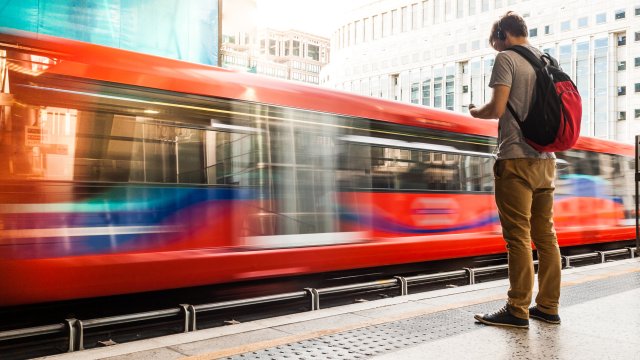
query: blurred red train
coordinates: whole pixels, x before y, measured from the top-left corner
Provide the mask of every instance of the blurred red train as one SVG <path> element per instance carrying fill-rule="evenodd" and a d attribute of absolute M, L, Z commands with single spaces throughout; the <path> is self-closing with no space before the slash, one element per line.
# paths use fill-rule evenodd
<path fill-rule="evenodd" d="M 373 98 L 36 34 L 3 30 L 0 34 L 0 62 L 4 83 L 0 119 L 0 306 L 33 303 L 176 288 L 271 277 L 505 253 L 492 194 L 492 154 L 498 122 L 473 119 L 461 114 Z M 582 137 L 575 149 L 559 154 L 555 217 L 561 246 L 634 239 L 632 203 L 632 146 Z"/>

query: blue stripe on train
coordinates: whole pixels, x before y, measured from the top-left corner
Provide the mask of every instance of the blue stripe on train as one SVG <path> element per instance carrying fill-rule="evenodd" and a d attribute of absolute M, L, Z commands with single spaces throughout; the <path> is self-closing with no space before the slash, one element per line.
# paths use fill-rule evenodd
<path fill-rule="evenodd" d="M 131 186 L 133 187 L 113 188 L 85 201 L 72 203 L 41 204 L 42 212 L 25 213 L 21 212 L 3 214 L 4 229 L 38 229 L 68 227 L 139 226 L 151 225 L 159 223 L 178 212 L 196 205 L 213 201 L 238 200 L 252 199 L 256 197 L 256 191 L 251 189 L 215 188 L 150 188 Z M 45 211 L 49 207 L 54 207 L 55 211 Z"/>

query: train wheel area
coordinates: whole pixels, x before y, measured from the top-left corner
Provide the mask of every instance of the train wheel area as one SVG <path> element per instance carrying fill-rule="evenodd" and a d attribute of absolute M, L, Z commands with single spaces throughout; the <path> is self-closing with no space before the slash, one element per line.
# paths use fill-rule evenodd
<path fill-rule="evenodd" d="M 496 310 L 504 304 L 508 281 L 500 280 L 385 299 L 236 324 L 227 326 L 48 357 L 61 360 L 110 358 L 117 359 L 185 358 L 196 359 L 339 359 L 422 359 L 441 355 L 445 351 L 448 358 L 516 358 L 524 354 L 529 358 L 632 358 L 637 355 L 638 342 L 636 332 L 640 325 L 640 317 L 634 315 L 640 305 L 640 259 L 632 259 L 567 269 L 562 271 L 561 325 L 553 325 L 531 319 L 529 329 L 490 327 L 474 322 L 473 314 Z"/>

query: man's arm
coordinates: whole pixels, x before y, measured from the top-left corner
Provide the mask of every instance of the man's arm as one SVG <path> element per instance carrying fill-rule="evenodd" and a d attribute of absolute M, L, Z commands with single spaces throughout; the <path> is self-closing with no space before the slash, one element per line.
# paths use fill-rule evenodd
<path fill-rule="evenodd" d="M 505 112 L 510 92 L 510 87 L 505 85 L 495 85 L 493 89 L 493 94 L 490 102 L 480 107 L 474 107 L 469 110 L 471 116 L 476 118 L 489 119 L 497 119 L 501 117 Z"/>

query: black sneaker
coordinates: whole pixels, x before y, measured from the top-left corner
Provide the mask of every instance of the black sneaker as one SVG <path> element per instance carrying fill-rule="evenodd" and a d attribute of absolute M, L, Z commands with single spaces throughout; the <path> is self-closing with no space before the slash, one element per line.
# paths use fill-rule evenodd
<path fill-rule="evenodd" d="M 534 318 L 548 323 L 555 324 L 560 324 L 561 322 L 559 315 L 554 315 L 545 313 L 538 309 L 537 306 L 533 306 L 529 308 L 529 314 L 530 318 Z"/>
<path fill-rule="evenodd" d="M 477 321 L 487 325 L 503 326 L 521 328 L 529 328 L 529 323 L 528 319 L 522 319 L 515 316 L 509 313 L 507 306 L 506 306 L 501 309 L 491 314 L 476 314 L 474 317 Z"/>

